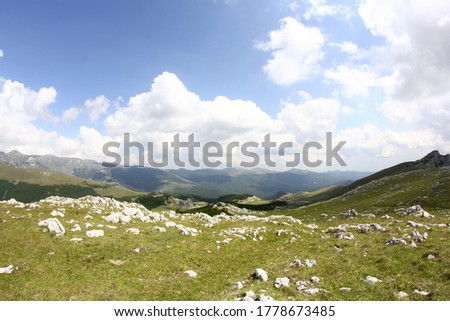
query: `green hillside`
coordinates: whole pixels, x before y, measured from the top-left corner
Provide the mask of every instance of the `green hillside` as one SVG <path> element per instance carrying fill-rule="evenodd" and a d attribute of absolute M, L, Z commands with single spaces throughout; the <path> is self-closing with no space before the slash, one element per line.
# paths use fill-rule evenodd
<path fill-rule="evenodd" d="M 117 198 L 127 198 L 139 196 L 143 194 L 125 188 L 117 184 L 116 185 L 101 183 L 87 179 L 83 179 L 59 172 L 39 169 L 29 169 L 17 168 L 6 163 L 0 161 L 0 200 L 6 200 L 12 198 L 24 202 L 33 202 L 54 195 L 70 197 L 75 198 L 88 195 L 101 196 L 109 196 Z"/>

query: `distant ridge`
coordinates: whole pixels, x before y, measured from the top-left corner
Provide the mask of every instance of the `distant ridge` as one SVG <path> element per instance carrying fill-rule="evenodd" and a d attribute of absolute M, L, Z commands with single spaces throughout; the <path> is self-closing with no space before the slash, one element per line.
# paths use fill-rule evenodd
<path fill-rule="evenodd" d="M 91 179 L 99 182 L 116 183 L 136 191 L 147 192 L 161 192 L 171 194 L 194 194 L 202 197 L 215 198 L 225 195 L 234 194 L 249 194 L 264 198 L 273 198 L 274 194 L 291 193 L 302 191 L 309 192 L 333 185 L 345 185 L 370 174 L 366 172 L 345 171 L 315 172 L 307 170 L 293 169 L 283 172 L 272 171 L 258 168 L 252 169 L 233 168 L 217 169 L 205 169 L 189 170 L 183 168 L 179 169 L 141 168 L 136 166 L 126 167 L 107 168 L 92 160 L 88 160 L 50 155 L 26 155 L 16 151 L 5 153 L 0 153 L 0 160 L 10 164 L 17 168 L 28 169 L 33 168 L 60 172 L 84 179 Z"/>
<path fill-rule="evenodd" d="M 396 175 L 416 170 L 421 170 L 442 167 L 446 167 L 450 166 L 450 154 L 442 155 L 436 149 L 419 160 L 401 163 L 377 172 L 357 180 L 345 186 L 338 186 L 330 188 L 320 193 L 318 193 L 312 196 L 307 195 L 303 196 L 301 195 L 295 198 L 295 203 L 302 204 L 308 204 L 329 199 L 340 196 L 358 187 L 366 184 L 372 181 L 384 178 L 389 176 Z M 294 200 L 294 197 L 290 198 Z"/>

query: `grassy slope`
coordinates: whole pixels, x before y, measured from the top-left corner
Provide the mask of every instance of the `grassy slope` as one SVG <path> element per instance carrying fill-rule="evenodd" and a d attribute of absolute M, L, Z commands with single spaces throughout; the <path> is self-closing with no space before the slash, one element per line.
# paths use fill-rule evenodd
<path fill-rule="evenodd" d="M 79 178 L 62 173 L 47 170 L 35 169 L 19 169 L 0 161 L 0 199 L 6 199 L 15 198 L 20 201 L 29 202 L 35 201 L 52 195 L 56 195 L 72 197 L 79 197 L 87 195 L 92 195 L 109 196 L 119 198 L 136 197 L 144 193 L 138 193 L 120 186 L 116 186 Z"/>
<path fill-rule="evenodd" d="M 88 209 L 67 208 L 66 217 L 61 219 L 67 230 L 67 235 L 60 238 L 45 234 L 36 222 L 47 217 L 53 208 L 47 205 L 32 212 L 0 204 L 0 249 L 0 267 L 12 264 L 20 268 L 11 275 L 0 275 L 0 300 L 231 300 L 249 290 L 266 290 L 267 294 L 279 300 L 397 300 L 396 292 L 404 291 L 409 294 L 408 300 L 450 300 L 450 232 L 448 227 L 438 227 L 431 224 L 450 224 L 450 174 L 447 168 L 405 173 L 369 183 L 352 192 L 335 199 L 292 210 L 278 210 L 267 213 L 290 215 L 302 219 L 303 225 L 289 225 L 255 222 L 223 222 L 211 228 L 204 228 L 204 222 L 187 220 L 181 216 L 173 221 L 204 230 L 198 237 L 182 236 L 174 227 L 161 234 L 153 229 L 162 223 L 144 223 L 134 221 L 126 225 L 119 224 L 117 230 L 105 229 L 105 238 L 88 239 L 85 234 L 84 223 L 105 224 L 99 215 L 93 215 L 94 219 L 85 219 Z M 385 232 L 374 231 L 363 234 L 351 228 L 356 240 L 349 241 L 336 239 L 333 235 L 320 232 L 328 227 L 346 224 L 375 223 L 387 228 Z M 299 280 L 306 280 L 317 275 L 322 281 L 316 286 L 327 290 L 311 297 L 297 292 L 293 284 L 287 289 L 274 289 L 273 284 L 276 277 L 289 277 L 292 284 Z M 408 220 L 430 225 L 429 238 L 415 249 L 403 245 L 387 246 L 383 243 L 392 237 L 407 237 L 414 229 L 424 234 L 426 227 L 407 227 Z M 267 227 L 261 241 L 235 239 L 228 244 L 216 244 L 225 238 L 219 232 L 234 227 Z M 393 213 L 395 209 L 418 203 L 433 214 L 435 218 L 402 218 Z M 354 207 L 359 213 L 375 212 L 375 219 L 360 215 L 352 220 L 344 220 L 340 213 Z M 290 263 L 295 259 L 317 259 L 317 266 L 310 269 L 306 267 L 291 267 Z M 259 267 L 269 271 L 269 282 L 255 281 L 249 276 Z M 83 226 L 83 232 L 72 232 L 67 221 L 74 219 Z M 382 283 L 371 285 L 361 282 L 368 274 L 381 279 Z M 291 243 L 291 235 L 276 236 L 277 229 L 285 229 L 300 236 Z M 197 279 L 189 279 L 182 272 L 191 268 L 200 274 Z M 131 226 L 141 228 L 141 235 L 131 235 L 124 231 Z M 245 287 L 241 290 L 234 289 L 232 283 L 245 280 Z M 109 259 L 127 261 L 122 267 L 110 264 Z M 85 240 L 80 245 L 69 242 L 72 237 L 81 237 Z M 414 294 L 415 289 L 429 291 L 429 296 Z M 437 255 L 437 260 L 426 259 L 430 253 Z M 339 287 L 351 287 L 352 291 L 340 291 Z M 384 214 L 390 214 L 394 219 L 381 219 Z M 306 224 L 317 224 L 317 229 L 310 229 Z M 135 247 L 142 248 L 140 253 L 132 252 Z M 441 183 L 438 188 L 431 188 L 437 182 Z M 318 214 L 327 213 L 327 217 Z"/>

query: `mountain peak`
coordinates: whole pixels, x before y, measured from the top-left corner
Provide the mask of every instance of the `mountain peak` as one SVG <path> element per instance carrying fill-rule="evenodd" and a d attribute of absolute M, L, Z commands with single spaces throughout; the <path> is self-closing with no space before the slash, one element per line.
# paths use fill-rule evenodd
<path fill-rule="evenodd" d="M 431 168 L 442 167 L 446 167 L 450 166 L 450 154 L 442 155 L 440 154 L 438 150 L 434 150 L 422 158 L 416 161 L 415 160 L 415 165 L 417 165 L 423 168 Z"/>

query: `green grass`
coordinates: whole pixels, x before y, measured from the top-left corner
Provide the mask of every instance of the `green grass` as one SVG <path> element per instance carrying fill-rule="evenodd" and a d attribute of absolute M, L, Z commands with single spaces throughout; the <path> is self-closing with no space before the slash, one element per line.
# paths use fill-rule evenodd
<path fill-rule="evenodd" d="M 405 246 L 387 246 L 383 243 L 393 236 L 400 237 L 414 229 L 406 226 L 407 218 L 396 221 L 381 219 L 382 211 L 374 218 L 360 217 L 345 221 L 338 216 L 340 210 L 327 212 L 339 217 L 335 220 L 296 210 L 287 212 L 302 219 L 303 225 L 286 226 L 280 218 L 278 224 L 258 222 L 227 221 L 210 228 L 203 227 L 204 222 L 179 216 L 173 221 L 204 231 L 197 236 L 182 236 L 176 228 L 168 228 L 165 234 L 152 229 L 163 223 L 146 223 L 134 221 L 112 230 L 105 228 L 105 238 L 87 239 L 84 226 L 86 222 L 108 225 L 99 215 L 93 214 L 94 219 L 83 219 L 90 210 L 67 207 L 65 217 L 60 219 L 68 231 L 64 237 L 51 236 L 37 225 L 38 221 L 47 218 L 54 207 L 47 205 L 29 211 L 0 204 L 0 218 L 6 221 L 0 223 L 0 267 L 12 264 L 19 268 L 10 275 L 0 275 L 0 300 L 232 300 L 249 290 L 266 290 L 267 294 L 278 300 L 397 300 L 396 293 L 404 291 L 410 294 L 409 300 L 450 300 L 449 241 L 449 227 L 432 227 L 429 238 L 415 250 Z M 377 222 L 386 227 L 388 231 L 363 234 L 352 230 L 356 240 L 348 241 L 336 239 L 333 234 L 322 234 L 320 230 L 341 224 L 355 224 Z M 266 228 L 262 241 L 233 239 L 229 244 L 215 243 L 225 239 L 220 232 L 234 227 Z M 307 280 L 316 275 L 322 280 L 317 286 L 327 290 L 312 297 L 298 292 L 293 284 L 299 280 Z M 450 211 L 442 209 L 432 212 L 437 216 L 432 219 L 413 219 L 424 224 L 449 223 Z M 254 281 L 250 275 L 259 267 L 269 272 L 269 282 Z M 317 265 L 312 268 L 289 266 L 296 259 L 317 259 Z M 289 277 L 292 285 L 287 289 L 274 289 L 273 284 L 276 277 Z M 275 236 L 278 229 L 285 229 L 300 236 L 292 244 L 290 235 Z M 369 274 L 378 277 L 383 283 L 369 285 L 361 281 Z M 67 221 L 74 219 L 82 226 L 83 232 L 72 232 Z M 182 273 L 189 268 L 199 273 L 198 279 L 189 279 Z M 124 231 L 132 226 L 141 229 L 141 235 L 132 235 Z M 427 290 L 432 294 L 425 297 L 413 293 L 414 289 Z M 238 290 L 233 288 L 233 282 L 245 281 L 245 288 Z M 69 241 L 74 237 L 81 237 L 85 240 L 77 245 Z M 438 260 L 429 260 L 425 257 L 432 252 L 438 254 Z M 118 267 L 108 260 L 122 260 L 126 263 Z M 320 228 L 313 230 L 305 226 L 311 223 L 317 224 Z M 339 287 L 352 287 L 350 292 L 339 291 Z M 131 251 L 137 247 L 141 249 L 140 254 Z M 422 234 L 426 228 L 417 228 Z"/>
<path fill-rule="evenodd" d="M 102 183 L 91 180 L 76 177 L 63 173 L 48 170 L 36 169 L 28 169 L 16 168 L 0 161 L 0 200 L 7 200 L 11 198 L 24 202 L 30 202 L 37 201 L 52 195 L 56 195 L 75 198 L 90 195 L 106 196 L 121 199 L 134 198 L 146 194 L 136 192 L 118 185 Z"/>

